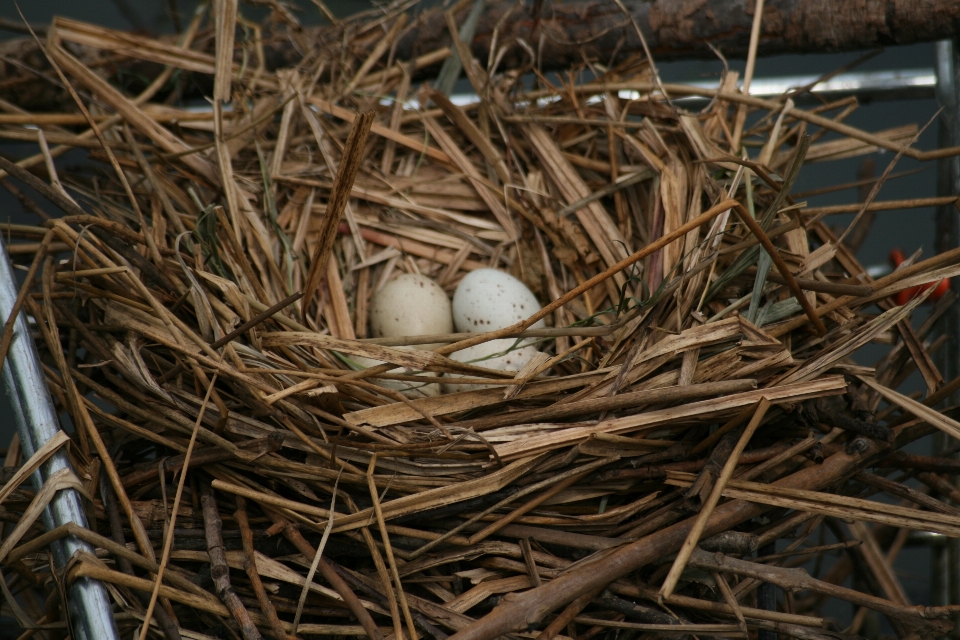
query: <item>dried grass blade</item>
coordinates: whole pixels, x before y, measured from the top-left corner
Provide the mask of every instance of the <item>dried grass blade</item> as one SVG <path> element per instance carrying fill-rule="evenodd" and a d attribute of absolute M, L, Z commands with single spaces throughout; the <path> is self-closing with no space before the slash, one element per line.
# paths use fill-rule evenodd
<path fill-rule="evenodd" d="M 741 435 L 735 447 L 726 461 L 722 470 L 680 550 L 660 590 L 660 597 L 665 599 L 671 596 L 687 563 L 697 544 L 715 507 L 718 503 L 727 483 L 732 477 L 740 457 L 771 406 L 770 401 L 763 396 L 757 405 L 753 416 Z"/>
<path fill-rule="evenodd" d="M 231 98 L 231 89 L 233 70 L 234 36 L 236 25 L 238 5 L 237 0 L 214 0 L 215 24 L 215 45 L 216 55 L 213 97 L 214 101 L 229 102 Z"/>
<path fill-rule="evenodd" d="M 51 438 L 28 459 L 7 482 L 0 491 L 0 505 L 4 502 L 17 487 L 18 487 L 52 455 L 63 445 L 71 441 L 69 437 L 64 431 L 59 431 Z"/>
<path fill-rule="evenodd" d="M 452 160 L 446 153 L 428 144 L 426 140 L 417 140 L 379 124 L 373 124 L 370 129 L 374 134 L 393 141 L 410 149 L 439 161 L 452 165 Z M 313 97 L 309 101 L 320 110 L 352 123 L 358 116 L 349 110 L 335 105 L 319 98 Z"/>
<path fill-rule="evenodd" d="M 304 297 L 301 304 L 302 311 L 306 312 L 323 279 L 338 231 L 341 219 L 350 196 L 352 187 L 358 173 L 368 135 L 374 120 L 375 112 L 369 112 L 357 116 L 346 142 L 344 151 L 332 191 L 318 241 L 304 285 Z"/>
<path fill-rule="evenodd" d="M 299 597 L 296 611 L 292 627 L 292 635 L 296 636 L 305 604 L 306 597 L 309 591 L 309 587 L 312 583 L 331 531 L 332 530 L 335 511 L 335 503 L 340 477 L 339 473 L 337 479 L 334 484 L 331 500 L 331 504 L 327 521 L 322 534 L 320 542 L 316 551 Z"/>
<path fill-rule="evenodd" d="M 40 516 L 58 492 L 65 489 L 72 489 L 77 491 L 88 499 L 91 499 L 84 487 L 73 471 L 68 468 L 63 468 L 49 476 L 23 513 L 14 529 L 6 538 L 0 546 L 0 562 L 2 562 Z"/>
<path fill-rule="evenodd" d="M 206 407 L 210 399 L 217 377 L 215 373 L 207 389 L 206 395 L 201 405 L 187 449 L 184 455 L 184 463 L 174 500 L 170 522 L 165 533 L 164 545 L 158 570 L 152 586 L 150 598 L 145 615 L 145 620 L 150 620 L 160 593 L 163 578 L 173 544 L 175 523 L 179 512 L 179 506 L 182 496 L 189 463 Z M 149 625 L 144 624 L 139 635 L 139 640 L 145 640 Z"/>
<path fill-rule="evenodd" d="M 770 257 L 804 311 L 819 335 L 825 335 L 827 331 L 816 311 L 799 286 L 789 268 L 761 227 L 749 214 L 743 207 L 738 205 L 734 209 L 740 218 L 757 238 Z"/>
<path fill-rule="evenodd" d="M 374 481 L 373 476 L 378 456 L 374 455 L 370 459 L 366 478 L 374 513 L 380 532 L 391 574 L 394 581 L 394 587 L 407 627 L 411 640 L 418 637 L 398 570 L 381 506 L 379 493 Z"/>
<path fill-rule="evenodd" d="M 936 427 L 954 439 L 960 440 L 960 423 L 939 412 L 896 391 L 888 388 L 867 377 L 857 376 L 861 381 L 892 403 L 897 405 L 907 412 L 919 418 Z"/>
<path fill-rule="evenodd" d="M 559 448 L 581 441 L 596 433 L 618 434 L 651 429 L 671 423 L 675 420 L 697 419 L 727 415 L 744 407 L 757 402 L 765 396 L 773 404 L 814 397 L 842 394 L 847 385 L 841 376 L 823 377 L 815 382 L 786 385 L 731 395 L 721 398 L 691 403 L 679 407 L 650 411 L 639 415 L 608 419 L 592 426 L 567 428 L 551 433 L 531 436 L 495 447 L 503 460 L 511 460 L 518 456 L 528 456 Z"/>

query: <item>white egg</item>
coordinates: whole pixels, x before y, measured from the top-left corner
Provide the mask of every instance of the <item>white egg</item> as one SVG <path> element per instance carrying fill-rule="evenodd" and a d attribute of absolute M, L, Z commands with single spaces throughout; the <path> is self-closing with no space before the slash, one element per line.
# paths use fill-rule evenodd
<path fill-rule="evenodd" d="M 463 278 L 456 289 L 453 299 L 453 320 L 457 331 L 479 333 L 503 329 L 526 319 L 542 308 L 533 293 L 520 281 L 507 273 L 494 269 L 485 268 L 472 271 Z M 541 328 L 546 325 L 542 319 L 534 324 L 531 328 Z"/>
<path fill-rule="evenodd" d="M 518 371 L 540 352 L 532 346 L 520 346 L 515 339 L 501 339 L 487 342 L 452 353 L 448 356 L 453 360 L 499 371 Z M 493 388 L 498 385 L 472 384 L 443 384 L 443 390 L 447 393 Z M 446 374 L 447 378 L 465 377 L 458 374 Z"/>
<path fill-rule="evenodd" d="M 391 337 L 446 334 L 453 332 L 453 325 L 450 301 L 443 289 L 429 278 L 418 274 L 403 274 L 391 280 L 372 296 L 369 316 L 371 327 L 374 337 Z M 428 350 L 438 345 L 418 345 L 414 348 Z"/>
<path fill-rule="evenodd" d="M 389 371 L 390 374 L 416 375 L 425 381 L 421 383 L 410 381 L 375 379 L 370 381 L 382 387 L 403 393 L 407 397 L 413 399 L 424 397 L 432 397 L 440 394 L 440 385 L 435 381 L 440 377 L 433 373 L 423 373 L 403 368 L 397 368 Z M 384 364 L 384 361 L 358 356 L 346 356 L 361 369 L 370 368 Z"/>

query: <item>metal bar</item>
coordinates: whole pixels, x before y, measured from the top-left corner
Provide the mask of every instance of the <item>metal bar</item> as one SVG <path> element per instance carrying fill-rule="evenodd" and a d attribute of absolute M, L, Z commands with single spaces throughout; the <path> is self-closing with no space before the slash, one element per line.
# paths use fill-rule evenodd
<path fill-rule="evenodd" d="M 821 75 L 784 76 L 754 79 L 750 86 L 750 94 L 755 97 L 769 99 L 778 98 L 790 92 L 812 85 L 812 89 L 794 98 L 798 102 L 831 101 L 852 96 L 862 101 L 906 99 L 926 99 L 935 97 L 937 82 L 937 75 L 934 69 L 915 69 L 911 70 L 891 70 L 856 72 L 840 74 L 822 82 L 817 82 Z M 717 90 L 717 80 L 706 81 L 697 81 L 682 83 L 711 91 Z M 707 98 L 696 96 L 687 96 L 673 99 L 678 104 L 701 104 L 707 102 Z M 629 91 L 620 91 L 620 98 L 638 98 L 639 94 Z"/>
<path fill-rule="evenodd" d="M 911 69 L 907 70 L 884 70 L 843 73 L 825 81 L 817 83 L 820 75 L 807 75 L 754 78 L 749 90 L 752 96 L 766 99 L 777 98 L 786 93 L 811 85 L 812 89 L 797 98 L 797 102 L 826 100 L 831 101 L 850 96 L 854 96 L 860 100 L 930 99 L 935 96 L 938 75 L 934 69 Z M 472 93 L 459 93 L 450 96 L 450 100 L 455 104 L 462 107 L 479 103 L 479 97 Z M 684 82 L 681 78 L 669 81 L 713 91 L 717 89 L 717 80 Z M 678 104 L 705 104 L 708 99 L 697 96 L 689 96 L 673 99 Z M 417 109 L 422 108 L 416 98 L 410 98 L 405 104 L 405 109 Z M 634 99 L 640 95 L 631 91 L 619 91 L 619 98 Z M 196 110 L 210 110 L 209 105 L 197 105 Z M 393 104 L 390 98 L 384 98 L 381 104 L 388 105 Z"/>
<path fill-rule="evenodd" d="M 2 380 L 11 405 L 24 454 L 29 457 L 60 430 L 52 399 L 44 378 L 37 350 L 28 329 L 25 314 L 21 313 L 13 326 L 14 336 L 2 372 Z M 85 577 L 71 583 L 67 592 L 67 605 L 73 628 L 72 636 L 78 640 L 119 640 L 107 590 L 100 582 Z M 71 522 L 87 529 L 86 515 L 79 494 L 71 488 L 58 492 L 43 513 L 44 523 L 48 531 Z M 17 297 L 17 282 L 4 245 L 0 239 L 0 317 L 8 319 Z M 95 552 L 88 544 L 71 535 L 51 545 L 56 566 L 62 569 L 76 551 Z M 38 491 L 50 475 L 70 465 L 66 452 L 61 449 L 33 474 L 32 481 Z"/>
<path fill-rule="evenodd" d="M 960 62 L 960 41 L 948 41 L 936 43 L 936 98 L 943 110 L 940 115 L 938 142 L 940 149 L 960 144 Z M 960 541 L 952 539 L 932 548 L 931 591 L 934 605 L 947 605 L 960 602 Z M 948 381 L 960 375 L 960 302 L 955 302 L 941 320 L 942 329 L 948 341 L 940 353 L 940 370 Z M 954 206 L 944 206 L 937 209 L 935 248 L 938 253 L 960 246 L 960 214 Z M 960 158 L 952 157 L 937 160 L 937 195 L 960 195 Z M 938 432 L 934 441 L 934 451 L 944 452 L 953 444 Z M 957 639 L 960 627 L 960 616 L 954 616 L 955 628 L 949 637 Z M 951 285 L 955 291 L 960 291 L 960 281 L 952 278 Z M 955 393 L 945 404 L 955 404 L 958 399 Z"/>
<path fill-rule="evenodd" d="M 828 80 L 817 83 L 818 75 L 773 77 L 769 78 L 755 78 L 750 84 L 750 94 L 755 97 L 770 98 L 778 97 L 791 91 L 816 83 L 807 96 L 808 100 L 814 96 L 829 101 L 852 95 L 861 100 L 880 100 L 934 98 L 937 77 L 934 69 L 912 69 L 910 70 L 889 70 L 854 72 L 840 74 Z M 689 84 L 711 89 L 716 89 L 716 81 L 711 82 L 694 82 Z"/>

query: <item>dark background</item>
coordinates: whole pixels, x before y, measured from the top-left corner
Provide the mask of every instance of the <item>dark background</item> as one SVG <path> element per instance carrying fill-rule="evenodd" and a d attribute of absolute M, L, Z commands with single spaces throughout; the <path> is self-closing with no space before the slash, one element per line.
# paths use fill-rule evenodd
<path fill-rule="evenodd" d="M 183 0 L 80 0 L 26 0 L 20 5 L 27 20 L 38 25 L 46 25 L 55 14 L 106 26 L 152 34 L 171 32 L 174 24 L 168 11 L 173 3 L 182 14 L 181 22 L 186 23 L 197 3 Z M 864 265 L 885 264 L 890 248 L 899 247 L 907 256 L 922 247 L 925 256 L 932 255 L 934 244 L 934 210 L 915 209 L 910 211 L 880 212 L 858 256 Z M 848 119 L 848 123 L 870 131 L 878 131 L 909 123 L 924 125 L 937 113 L 937 103 L 932 98 L 866 103 Z M 755 78 L 825 73 L 857 60 L 862 53 L 779 56 L 757 60 Z M 896 568 L 913 604 L 931 604 L 930 549 L 914 546 L 900 553 Z M 923 165 L 904 157 L 897 165 L 896 172 L 920 167 L 924 171 L 888 183 L 883 188 L 878 199 L 924 197 L 936 195 L 936 167 L 932 162 Z M 922 44 L 888 49 L 858 68 L 862 70 L 934 68 L 934 44 Z M 855 180 L 858 168 L 866 156 L 843 161 L 804 165 L 795 192 Z M 723 66 L 716 60 L 658 63 L 664 82 L 702 81 L 717 78 Z M 22 211 L 18 202 L 5 191 L 0 189 L 0 218 L 11 222 L 36 224 L 35 216 Z M 372 6 L 364 0 L 327 0 L 326 5 L 341 16 Z M 0 401 L 0 448 L 6 447 L 14 429 L 4 397 Z M 810 199 L 810 206 L 856 202 L 854 189 Z M 304 24 L 320 23 L 320 11 L 308 0 L 288 3 L 300 9 L 298 16 Z M 0 154 L 15 159 L 37 151 L 32 145 L 0 143 Z M 934 122 L 914 145 L 924 150 L 936 148 L 937 126 Z M 885 352 L 883 347 L 870 346 L 857 355 L 862 364 L 872 364 Z M 0 18 L 20 21 L 14 2 L 0 2 Z M 872 153 L 878 175 L 893 158 L 892 152 Z M 64 167 L 84 161 L 85 153 L 72 152 L 57 161 Z M 265 10 L 241 4 L 241 14 L 251 19 L 263 18 Z M 927 441 L 914 444 L 916 453 L 930 453 L 931 443 Z M 850 216 L 832 218 L 831 224 L 839 226 L 849 223 Z M 849 618 L 849 608 L 829 612 L 839 618 Z M 922 388 L 916 379 L 907 384 L 907 392 Z M 731 67 L 743 70 L 743 60 L 729 60 Z M 0 31 L 0 38 L 23 37 L 6 31 Z"/>

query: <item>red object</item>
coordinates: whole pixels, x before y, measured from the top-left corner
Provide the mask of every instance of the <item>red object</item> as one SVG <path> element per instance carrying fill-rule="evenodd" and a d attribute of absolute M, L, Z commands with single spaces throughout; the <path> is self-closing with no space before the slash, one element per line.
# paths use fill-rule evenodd
<path fill-rule="evenodd" d="M 937 301 L 948 291 L 950 286 L 949 279 L 943 279 L 936 283 L 929 283 L 905 289 L 897 293 L 894 297 L 895 303 L 901 306 L 908 302 L 913 298 L 931 287 L 936 287 L 929 297 L 928 301 Z M 888 258 L 895 270 L 905 260 L 905 256 L 900 249 L 892 249 Z"/>

